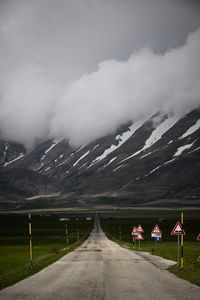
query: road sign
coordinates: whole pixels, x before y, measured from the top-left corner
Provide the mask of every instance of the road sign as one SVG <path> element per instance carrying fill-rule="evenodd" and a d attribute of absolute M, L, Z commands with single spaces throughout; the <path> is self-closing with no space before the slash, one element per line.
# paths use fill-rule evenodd
<path fill-rule="evenodd" d="M 144 231 L 141 225 L 139 224 L 137 228 L 137 232 L 141 233 L 145 232 Z"/>
<path fill-rule="evenodd" d="M 151 237 L 154 238 L 161 238 L 162 236 L 162 234 L 160 233 L 151 233 Z"/>
<path fill-rule="evenodd" d="M 156 224 L 151 232 L 153 234 L 162 234 L 162 232 L 157 224 Z"/>
<path fill-rule="evenodd" d="M 140 233 L 135 232 L 132 232 L 132 236 L 136 236 Z"/>
<path fill-rule="evenodd" d="M 200 241 L 200 233 L 197 237 L 197 240 Z"/>
<path fill-rule="evenodd" d="M 133 236 L 137 236 L 138 232 L 137 231 L 137 227 L 133 227 L 132 234 Z"/>
<path fill-rule="evenodd" d="M 175 226 L 171 232 L 171 235 L 185 235 L 186 234 L 183 228 L 182 229 L 182 224 L 181 226 L 180 222 L 177 222 Z"/>
<path fill-rule="evenodd" d="M 135 239 L 138 240 L 144 240 L 144 238 L 142 234 L 140 233 L 139 232 Z"/>
<path fill-rule="evenodd" d="M 200 255 L 197 259 L 197 261 L 200 261 Z"/>

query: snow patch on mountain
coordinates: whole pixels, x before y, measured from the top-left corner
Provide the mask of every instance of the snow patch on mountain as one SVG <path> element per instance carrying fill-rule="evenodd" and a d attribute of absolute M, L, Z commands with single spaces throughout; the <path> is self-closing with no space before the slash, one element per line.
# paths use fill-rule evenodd
<path fill-rule="evenodd" d="M 119 141 L 117 145 L 112 145 L 104 151 L 102 155 L 98 156 L 95 160 L 94 159 L 88 168 L 95 164 L 96 163 L 100 162 L 102 160 L 107 157 L 107 156 L 118 148 L 122 146 L 134 133 L 137 129 L 143 125 L 144 121 L 145 120 L 140 120 L 129 127 L 129 130 L 121 134 L 116 136 L 116 140 L 118 140 Z"/>
<path fill-rule="evenodd" d="M 169 118 L 168 118 L 158 125 L 152 133 L 150 137 L 147 139 L 143 148 L 137 151 L 133 154 L 121 161 L 122 162 L 127 160 L 139 154 L 143 151 L 149 148 L 153 145 L 159 140 L 161 139 L 164 134 L 165 133 L 172 127 L 173 127 L 178 120 L 177 115 L 176 117 L 175 115 Z"/>
<path fill-rule="evenodd" d="M 152 154 L 154 151 L 153 151 L 151 152 L 150 152 L 140 157 L 139 159 L 141 159 Z"/>
<path fill-rule="evenodd" d="M 51 167 L 47 167 L 44 171 L 45 172 L 51 169 Z"/>
<path fill-rule="evenodd" d="M 45 151 L 43 156 L 41 157 L 41 161 L 44 160 L 48 152 L 50 152 L 59 142 L 58 141 L 54 141 L 52 145 Z"/>
<path fill-rule="evenodd" d="M 192 126 L 180 137 L 178 138 L 181 139 L 182 139 L 190 135 L 196 131 L 200 128 L 200 119 Z"/>
<path fill-rule="evenodd" d="M 159 165 L 159 166 L 155 168 L 145 175 L 144 177 L 146 177 L 153 173 L 157 170 L 163 166 L 161 165 Z"/>
<path fill-rule="evenodd" d="M 105 166 L 104 164 L 104 168 L 111 164 L 117 157 L 112 158 Z"/>
<path fill-rule="evenodd" d="M 190 154 L 196 151 L 200 150 L 200 147 L 197 147 L 197 148 L 187 153 Z"/>
<path fill-rule="evenodd" d="M 123 164 L 115 168 L 112 172 L 114 172 L 123 167 L 127 165 Z"/>
<path fill-rule="evenodd" d="M 180 155 L 186 150 L 192 147 L 195 141 L 193 143 L 189 144 L 179 147 L 174 155 L 175 157 Z"/>
<path fill-rule="evenodd" d="M 5 163 L 4 166 L 5 168 L 8 164 L 9 165 L 18 160 L 22 158 L 24 155 L 22 152 L 19 156 L 11 161 Z"/>
<path fill-rule="evenodd" d="M 70 160 L 72 155 L 71 154 L 68 158 L 57 165 L 56 168 L 64 164 Z"/>
<path fill-rule="evenodd" d="M 174 158 L 164 163 L 164 165 L 168 164 L 176 160 L 176 158 Z"/>
<path fill-rule="evenodd" d="M 75 151 L 74 153 L 78 153 L 80 151 L 85 148 L 85 145 L 82 146 Z"/>
<path fill-rule="evenodd" d="M 153 173 L 157 170 L 166 165 L 174 161 L 175 160 L 177 159 L 175 158 L 174 158 L 170 160 L 165 162 L 165 163 L 162 164 L 153 169 L 147 174 L 143 177 L 146 177 Z"/>
<path fill-rule="evenodd" d="M 99 144 L 98 144 L 94 146 L 92 150 L 94 150 L 101 145 Z"/>
<path fill-rule="evenodd" d="M 84 157 L 88 155 L 90 151 L 88 151 L 80 157 L 73 165 L 75 167 Z"/>

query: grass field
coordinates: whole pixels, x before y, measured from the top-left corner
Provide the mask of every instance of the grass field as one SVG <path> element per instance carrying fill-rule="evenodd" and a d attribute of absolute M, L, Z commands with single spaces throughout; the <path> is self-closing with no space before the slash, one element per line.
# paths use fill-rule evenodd
<path fill-rule="evenodd" d="M 145 218 L 141 219 L 133 218 L 122 218 L 124 219 L 116 218 L 101 218 L 101 225 L 107 236 L 111 239 L 119 243 L 127 246 L 134 250 L 147 251 L 153 254 L 164 257 L 164 258 L 177 261 L 178 253 L 177 236 L 171 236 L 171 231 L 178 220 L 171 218 L 161 222 L 159 222 L 158 218 Z M 200 286 L 200 262 L 197 261 L 198 256 L 200 256 L 200 241 L 195 240 L 200 232 L 200 220 L 188 219 L 184 223 L 184 227 L 186 234 L 184 237 L 184 269 L 180 271 L 180 267 L 176 265 L 170 268 L 170 271 L 178 276 L 187 280 Z M 133 226 L 138 226 L 136 225 L 141 224 L 144 230 L 143 237 L 144 235 L 144 241 L 141 241 L 140 246 L 140 250 L 138 240 L 135 249 L 134 247 L 133 241 L 131 233 Z M 158 224 L 163 234 L 162 241 L 155 243 L 154 239 L 151 236 L 151 231 L 156 224 Z"/>
<path fill-rule="evenodd" d="M 64 221 L 60 221 L 60 218 L 65 216 L 55 214 L 47 215 L 43 214 L 32 215 L 32 231 L 33 253 L 33 268 L 30 268 L 29 247 L 29 241 L 28 222 L 29 224 L 28 214 L 10 215 L 6 214 L 0 216 L 0 289 L 10 285 L 20 280 L 37 272 L 46 266 L 72 250 L 83 242 L 83 240 L 87 238 L 93 227 L 93 220 L 86 220 L 86 218 L 81 217 L 77 218 L 76 216 L 70 217 L 70 220 Z M 68 236 L 68 245 L 67 242 L 65 228 L 67 222 Z"/>

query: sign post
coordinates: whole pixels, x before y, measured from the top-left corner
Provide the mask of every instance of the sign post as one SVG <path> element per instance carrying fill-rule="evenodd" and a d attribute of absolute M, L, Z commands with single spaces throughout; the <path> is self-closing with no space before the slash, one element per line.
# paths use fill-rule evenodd
<path fill-rule="evenodd" d="M 157 250 L 157 241 L 160 240 L 161 240 L 162 236 L 162 232 L 157 224 L 156 224 L 151 232 L 151 237 L 155 239 L 155 253 Z"/>
<path fill-rule="evenodd" d="M 142 240 L 144 240 L 144 238 L 142 234 L 143 232 L 144 234 L 144 231 L 141 225 L 139 224 L 136 231 L 137 233 L 136 240 L 138 240 L 139 242 L 139 249 L 140 247 L 140 241 Z"/>
<path fill-rule="evenodd" d="M 179 243 L 180 243 L 179 237 L 181 234 L 181 269 L 183 269 L 183 235 L 185 235 L 186 234 L 183 228 L 181 223 L 179 222 L 177 222 L 173 229 L 172 228 L 171 235 L 177 235 L 178 237 L 178 254 L 177 261 L 178 259 L 178 264 L 179 266 L 180 254 L 180 247 Z M 183 221 L 182 218 L 183 218 L 181 215 L 181 222 Z"/>
<path fill-rule="evenodd" d="M 133 248 L 136 248 L 136 240 L 135 236 L 136 236 L 139 234 L 135 231 L 137 231 L 137 227 L 133 227 L 132 233 L 133 239 Z"/>
<path fill-rule="evenodd" d="M 143 233 L 138 233 L 138 234 L 135 239 L 139 241 L 139 250 L 140 248 L 140 241 L 143 240 L 144 240 L 144 238 L 142 234 Z"/>
<path fill-rule="evenodd" d="M 31 215 L 29 212 L 29 246 L 30 262 L 30 267 L 33 268 L 33 258 L 32 243 L 32 228 L 31 219 Z"/>

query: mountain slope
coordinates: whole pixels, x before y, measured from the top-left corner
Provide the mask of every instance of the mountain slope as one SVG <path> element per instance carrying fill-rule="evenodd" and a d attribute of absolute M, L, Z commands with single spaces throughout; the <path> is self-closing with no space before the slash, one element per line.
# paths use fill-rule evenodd
<path fill-rule="evenodd" d="M 0 157 L 1 161 L 0 178 L 1 190 L 8 191 L 13 188 L 28 195 L 63 191 L 64 196 L 59 199 L 63 206 L 69 199 L 85 204 L 90 203 L 117 203 L 121 205 L 159 205 L 172 204 L 198 205 L 200 197 L 200 123 L 200 110 L 194 110 L 184 116 L 166 115 L 157 114 L 149 118 L 143 118 L 136 122 L 127 124 L 118 129 L 116 133 L 106 136 L 78 149 L 73 149 L 67 141 L 56 141 L 48 140 L 30 151 L 26 151 L 23 146 L 3 141 L 0 144 Z M 19 174 L 27 180 L 18 180 L 9 174 Z M 8 149 L 14 150 L 8 153 Z M 56 205 L 60 206 L 58 200 Z"/>

